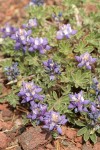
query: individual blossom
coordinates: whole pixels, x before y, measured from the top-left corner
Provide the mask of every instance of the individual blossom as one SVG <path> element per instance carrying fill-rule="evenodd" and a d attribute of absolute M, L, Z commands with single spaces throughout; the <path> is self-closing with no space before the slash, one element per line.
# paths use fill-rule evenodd
<path fill-rule="evenodd" d="M 43 101 L 44 97 L 44 95 L 40 95 L 40 93 L 42 90 L 42 88 L 41 88 L 33 83 L 34 82 L 23 82 L 22 87 L 19 93 L 18 92 L 18 97 L 19 95 L 22 99 L 22 103 L 24 103 L 37 100 Z"/>
<path fill-rule="evenodd" d="M 84 65 L 87 69 L 91 70 L 91 65 L 96 62 L 96 58 L 92 58 L 92 56 L 87 52 L 79 56 L 75 56 L 76 60 L 79 62 L 78 67 L 83 67 Z"/>
<path fill-rule="evenodd" d="M 48 45 L 48 41 L 47 38 L 41 38 L 35 37 L 37 38 L 30 38 L 30 46 L 28 50 L 32 52 L 38 50 L 40 54 L 42 54 L 47 53 L 45 52 L 49 50 L 52 48 Z"/>
<path fill-rule="evenodd" d="M 7 67 L 4 68 L 5 74 L 9 82 L 10 81 L 14 80 L 19 76 L 20 72 L 18 68 L 18 63 L 16 62 L 17 63 L 13 63 L 11 66 Z"/>
<path fill-rule="evenodd" d="M 38 104 L 33 101 L 30 102 L 31 107 L 30 105 L 31 112 L 28 116 L 29 119 L 36 120 L 40 122 L 41 121 L 43 121 L 43 118 L 45 114 L 47 111 L 47 105 L 46 105 L 39 103 Z"/>
<path fill-rule="evenodd" d="M 59 112 L 51 111 L 47 112 L 46 112 L 44 116 L 44 124 L 43 128 L 48 129 L 51 131 L 54 129 L 57 129 L 58 133 L 61 134 L 62 134 L 61 125 L 65 125 L 65 124 L 67 121 L 66 117 L 64 116 L 66 115 L 62 115 L 62 117 Z"/>
<path fill-rule="evenodd" d="M 59 75 L 61 73 L 60 70 L 60 65 L 57 64 L 52 61 L 54 60 L 49 59 L 48 61 L 44 61 L 43 63 L 45 68 L 47 72 L 50 76 L 50 80 L 54 80 L 56 75 Z"/>
<path fill-rule="evenodd" d="M 6 24 L 5 27 L 1 28 L 2 36 L 4 38 L 11 37 L 13 33 L 14 34 L 16 32 L 17 28 L 13 27 L 8 24 Z"/>
<path fill-rule="evenodd" d="M 90 101 L 88 100 L 84 100 L 83 96 L 83 92 L 81 90 L 77 95 L 76 92 L 73 96 L 73 94 L 68 95 L 70 96 L 70 103 L 68 107 L 70 109 L 75 109 L 73 110 L 77 113 L 78 112 L 87 112 L 88 111 L 86 107 L 87 103 L 88 105 Z"/>
<path fill-rule="evenodd" d="M 76 34 L 76 30 L 74 30 L 72 29 L 70 24 L 63 24 L 63 25 L 59 27 L 59 31 L 57 31 L 56 37 L 59 41 L 60 40 L 64 38 L 70 38 L 71 35 L 75 35 Z"/>
<path fill-rule="evenodd" d="M 32 28 L 36 28 L 38 25 L 37 19 L 35 18 L 33 19 L 29 19 L 28 23 L 27 24 L 23 24 L 22 27 L 25 28 L 30 28 L 28 29 Z"/>
<path fill-rule="evenodd" d="M 31 6 L 40 6 L 44 4 L 44 0 L 30 0 L 32 1 L 28 4 Z"/>
<path fill-rule="evenodd" d="M 29 37 L 30 36 L 32 31 L 30 30 L 26 31 L 25 29 L 19 29 L 15 32 L 16 33 L 11 36 L 11 37 L 14 41 L 15 39 L 16 44 L 15 42 L 15 49 L 18 50 L 21 48 L 25 51 L 27 50 L 28 41 Z"/>

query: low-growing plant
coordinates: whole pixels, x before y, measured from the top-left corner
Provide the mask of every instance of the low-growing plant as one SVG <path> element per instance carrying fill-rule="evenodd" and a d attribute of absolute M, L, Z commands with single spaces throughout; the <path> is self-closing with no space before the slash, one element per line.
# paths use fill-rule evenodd
<path fill-rule="evenodd" d="M 100 57 L 99 59 L 100 52 L 99 48 L 100 46 L 99 39 L 98 26 L 98 22 L 96 19 L 99 15 L 98 13 L 96 14 L 91 13 L 92 22 L 86 21 L 90 19 L 88 15 L 84 17 L 84 12 L 81 3 L 72 2 L 76 7 L 78 6 L 80 10 L 83 21 L 82 26 L 78 27 L 74 15 L 72 4 L 69 3 L 69 1 L 64 1 L 63 5 L 67 6 L 67 10 L 62 8 L 62 9 L 58 6 L 49 6 L 41 5 L 44 3 L 38 4 L 33 1 L 34 5 L 31 4 L 27 9 L 29 16 L 24 24 L 20 27 L 13 27 L 7 24 L 6 26 L 1 29 L 2 37 L 4 39 L 2 43 L 2 53 L 4 54 L 5 60 L 0 65 L 3 68 L 6 82 L 11 87 L 11 91 L 8 95 L 3 98 L 1 98 L 0 102 L 8 101 L 13 107 L 22 106 L 26 107 L 27 111 L 27 117 L 33 125 L 35 124 L 37 125 L 41 123 L 46 130 L 55 131 L 56 128 L 59 134 L 62 134 L 61 125 L 64 125 L 68 122 L 75 127 L 79 127 L 78 136 L 83 135 L 84 140 L 86 141 L 90 139 L 95 144 L 97 140 L 97 136 L 100 132 L 100 65 Z M 25 117 L 25 123 L 29 123 Z"/>

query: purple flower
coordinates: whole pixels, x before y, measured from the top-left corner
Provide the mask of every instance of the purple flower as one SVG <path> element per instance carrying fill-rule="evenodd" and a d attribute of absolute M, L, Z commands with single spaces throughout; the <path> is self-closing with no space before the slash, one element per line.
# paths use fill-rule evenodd
<path fill-rule="evenodd" d="M 100 101 L 98 105 L 96 102 L 95 100 L 95 102 L 91 102 L 90 109 L 89 113 L 88 114 L 89 118 L 91 119 L 92 125 L 95 125 L 99 123 L 100 119 Z"/>
<path fill-rule="evenodd" d="M 51 131 L 54 129 L 58 129 L 57 130 L 60 135 L 62 133 L 61 126 L 61 125 L 65 125 L 65 124 L 67 121 L 66 117 L 64 116 L 66 115 L 62 115 L 62 117 L 59 112 L 51 111 L 47 112 L 46 112 L 44 116 L 44 122 L 45 126 L 44 124 L 43 128 L 48 129 Z"/>
<path fill-rule="evenodd" d="M 55 79 L 55 75 L 59 75 L 60 73 L 60 66 L 53 62 L 54 61 L 50 59 L 47 61 L 43 62 L 44 66 L 47 71 L 47 72 L 50 76 L 50 80 L 54 80 Z"/>
<path fill-rule="evenodd" d="M 24 50 L 22 51 L 26 51 L 27 49 L 28 42 L 29 36 L 30 36 L 32 31 L 30 30 L 26 31 L 25 29 L 19 29 L 15 32 L 16 33 L 11 36 L 11 37 L 14 41 L 15 39 L 16 44 L 15 42 L 15 49 L 18 50 L 21 48 Z"/>
<path fill-rule="evenodd" d="M 45 52 L 49 50 L 52 48 L 48 45 L 48 41 L 47 38 L 41 38 L 35 37 L 37 38 L 30 38 L 30 44 L 29 51 L 34 52 L 32 51 L 38 50 L 40 53 L 41 54 L 47 53 Z"/>
<path fill-rule="evenodd" d="M 5 72 L 5 76 L 6 75 L 8 80 L 11 81 L 16 79 L 20 73 L 18 67 L 18 63 L 16 62 L 17 63 L 13 63 L 11 66 L 7 67 L 4 68 Z"/>
<path fill-rule="evenodd" d="M 100 94 L 100 82 L 96 79 L 98 78 L 93 78 L 93 83 L 92 87 L 95 91 L 97 96 L 98 95 Z"/>
<path fill-rule="evenodd" d="M 57 33 L 56 37 L 59 41 L 60 40 L 64 38 L 70 38 L 71 35 L 75 35 L 76 34 L 76 30 L 74 30 L 72 29 L 70 24 L 65 25 L 64 23 L 63 25 L 59 27 L 59 31 L 57 31 Z"/>
<path fill-rule="evenodd" d="M 32 112 L 28 115 L 28 119 L 29 118 L 33 120 L 43 121 L 44 114 L 47 112 L 47 105 L 44 105 L 39 103 L 37 104 L 33 101 L 31 101 L 30 104 L 31 105 L 30 108 Z"/>
<path fill-rule="evenodd" d="M 43 5 L 44 1 L 45 0 L 30 0 L 32 1 L 28 4 L 31 6 L 36 6 L 34 5 L 39 6 Z"/>
<path fill-rule="evenodd" d="M 41 88 L 33 83 L 34 82 L 23 82 L 22 87 L 18 95 L 18 96 L 22 97 L 22 103 L 24 103 L 29 102 L 33 100 L 33 101 L 38 100 L 43 101 L 44 97 L 44 95 L 42 95 L 38 94 L 42 91 L 42 88 Z"/>
<path fill-rule="evenodd" d="M 96 58 L 92 58 L 92 56 L 87 52 L 85 53 L 80 56 L 75 56 L 76 60 L 79 62 L 78 67 L 83 67 L 84 65 L 87 69 L 91 70 L 91 65 L 96 62 Z"/>
<path fill-rule="evenodd" d="M 29 19 L 28 23 L 27 24 L 23 24 L 22 27 L 25 28 L 30 28 L 28 29 L 35 27 L 37 27 L 38 23 L 37 24 L 37 19 L 35 18 L 33 19 Z"/>
<path fill-rule="evenodd" d="M 77 113 L 78 112 L 87 112 L 88 111 L 86 107 L 87 103 L 88 105 L 90 101 L 88 100 L 84 100 L 83 96 L 83 92 L 81 91 L 77 94 L 75 93 L 74 95 L 72 94 L 69 95 L 71 100 L 70 101 L 70 105 L 67 107 L 70 109 L 75 109 L 73 110 Z"/>
<path fill-rule="evenodd" d="M 2 37 L 4 38 L 9 37 L 13 36 L 11 35 L 14 34 L 17 29 L 13 27 L 8 24 L 6 24 L 4 28 L 1 29 L 1 31 L 3 35 Z"/>

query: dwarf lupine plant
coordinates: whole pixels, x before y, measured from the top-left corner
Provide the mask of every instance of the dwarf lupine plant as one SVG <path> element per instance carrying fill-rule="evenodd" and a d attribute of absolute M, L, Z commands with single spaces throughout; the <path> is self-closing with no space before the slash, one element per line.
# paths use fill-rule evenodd
<path fill-rule="evenodd" d="M 44 126 L 47 130 L 55 132 L 57 130 L 61 135 L 61 126 L 67 122 L 74 127 L 79 126 L 80 128 L 78 135 L 83 135 L 83 139 L 86 141 L 89 139 L 96 143 L 97 136 L 100 132 L 100 110 L 100 90 L 99 86 L 100 72 L 100 64 L 99 55 L 100 51 L 98 47 L 100 47 L 99 40 L 99 36 L 98 29 L 99 23 L 95 20 L 99 17 L 98 13 L 88 16 L 83 14 L 82 19 L 82 27 L 77 27 L 77 17 L 73 13 L 73 9 L 68 4 L 67 12 L 54 5 L 53 7 L 44 5 L 42 8 L 42 1 L 34 0 L 32 4 L 34 7 L 27 8 L 29 13 L 29 17 L 27 17 L 27 21 L 23 21 L 27 24 L 22 24 L 19 28 L 15 28 L 11 26 L 6 25 L 1 32 L 4 38 L 0 45 L 0 49 L 3 53 L 4 60 L 1 64 L 0 60 L 0 67 L 4 68 L 10 66 L 11 63 L 18 62 L 18 70 L 15 68 L 16 71 L 11 71 L 14 73 L 9 73 L 9 69 L 5 70 L 10 77 L 9 80 L 17 80 L 13 83 L 9 81 L 9 88 L 11 88 L 11 93 L 4 97 L 2 101 L 8 101 L 14 108 L 18 104 L 22 107 L 24 106 L 28 113 L 28 117 L 27 122 L 32 120 L 32 124 L 36 123 Z M 79 11 L 81 10 L 79 1 L 78 5 Z M 17 71 L 20 72 L 20 76 L 18 76 Z M 83 9 L 80 14 L 82 16 Z M 97 22 L 95 25 L 93 21 Z M 93 77 L 94 79 L 93 84 L 92 81 Z M 22 103 L 20 104 L 20 99 Z M 22 81 L 23 83 L 21 87 Z"/>
<path fill-rule="evenodd" d="M 42 90 L 42 88 L 41 88 L 33 83 L 34 82 L 23 82 L 22 87 L 19 93 L 18 92 L 18 97 L 19 95 L 22 99 L 22 103 L 26 103 L 32 101 L 38 100 L 43 101 L 44 99 L 44 95 L 41 95 L 40 93 Z"/>
<path fill-rule="evenodd" d="M 90 66 L 95 63 L 97 59 L 96 58 L 92 58 L 92 56 L 87 52 L 79 56 L 75 56 L 76 60 L 79 62 L 78 67 L 83 67 L 84 65 L 87 69 L 91 70 L 92 67 Z"/>
<path fill-rule="evenodd" d="M 59 27 L 59 31 L 57 31 L 56 37 L 59 41 L 60 40 L 64 38 L 70 38 L 71 35 L 75 35 L 77 31 L 72 29 L 70 24 L 64 24 Z"/>

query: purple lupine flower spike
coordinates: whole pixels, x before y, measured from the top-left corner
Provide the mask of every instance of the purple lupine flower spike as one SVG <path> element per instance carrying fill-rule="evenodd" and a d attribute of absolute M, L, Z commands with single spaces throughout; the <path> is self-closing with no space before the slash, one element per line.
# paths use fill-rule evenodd
<path fill-rule="evenodd" d="M 44 4 L 44 0 L 30 0 L 32 1 L 28 4 L 31 6 L 36 6 L 34 5 L 39 6 L 40 6 Z"/>
<path fill-rule="evenodd" d="M 63 24 L 63 25 L 59 27 L 59 31 L 57 31 L 57 33 L 56 37 L 59 41 L 60 40 L 64 38 L 70 38 L 71 35 L 75 35 L 77 31 L 72 29 L 70 24 L 66 24 L 68 25 Z"/>
<path fill-rule="evenodd" d="M 50 76 L 50 80 L 54 80 L 56 75 L 59 75 L 60 73 L 60 66 L 53 62 L 54 61 L 50 59 L 47 61 L 43 62 L 45 68 L 47 72 Z"/>
<path fill-rule="evenodd" d="M 41 38 L 35 37 L 37 38 L 30 38 L 30 44 L 29 51 L 32 51 L 30 52 L 38 50 L 40 53 L 41 54 L 47 53 L 45 52 L 49 50 L 52 48 L 48 45 L 48 41 L 47 38 Z"/>
<path fill-rule="evenodd" d="M 15 49 L 18 50 L 21 48 L 24 52 L 27 50 L 29 43 L 28 44 L 29 40 L 29 36 L 30 36 L 32 31 L 30 30 L 26 31 L 25 29 L 18 29 L 15 33 L 14 35 L 13 33 L 11 37 L 14 41 L 15 39 Z"/>
<path fill-rule="evenodd" d="M 100 107 L 100 104 L 99 100 L 97 101 L 91 102 L 90 109 L 88 115 L 91 120 L 93 126 L 95 126 L 100 123 L 100 108 L 99 109 L 98 106 Z M 98 104 L 98 103 L 99 103 L 99 104 Z"/>
<path fill-rule="evenodd" d="M 19 93 L 18 92 L 18 96 L 22 97 L 22 103 L 24 103 L 29 102 L 33 100 L 33 101 L 38 100 L 43 101 L 44 99 L 44 95 L 42 95 L 38 94 L 42 91 L 42 88 L 41 88 L 33 83 L 34 82 L 23 82 L 22 87 Z"/>
<path fill-rule="evenodd" d="M 78 67 L 83 67 L 84 65 L 87 69 L 91 70 L 91 65 L 96 62 L 96 58 L 92 58 L 92 56 L 87 52 L 85 53 L 80 56 L 75 56 L 76 60 L 79 62 Z"/>
<path fill-rule="evenodd" d="M 51 131 L 54 129 L 57 129 L 58 133 L 61 134 L 62 134 L 61 125 L 66 125 L 64 124 L 68 121 L 65 116 L 66 115 L 62 115 L 62 117 L 59 112 L 52 111 L 48 111 L 50 112 L 45 113 L 44 118 L 44 122 L 45 126 L 44 124 L 43 128 L 48 129 Z"/>
<path fill-rule="evenodd" d="M 31 101 L 30 103 L 31 107 L 30 105 L 31 112 L 28 116 L 28 118 L 29 118 L 33 120 L 43 121 L 44 114 L 47 112 L 47 105 L 42 104 L 38 103 L 37 105 L 34 101 Z"/>
<path fill-rule="evenodd" d="M 98 95 L 100 94 L 100 82 L 96 79 L 98 78 L 93 78 L 93 83 L 92 87 L 95 91 L 97 96 Z"/>
<path fill-rule="evenodd" d="M 11 26 L 8 24 L 6 24 L 5 27 L 1 28 L 2 36 L 4 38 L 13 36 L 11 35 L 14 34 L 17 29 L 18 28 L 15 28 Z"/>
<path fill-rule="evenodd" d="M 88 105 L 90 101 L 88 100 L 84 100 L 83 96 L 83 92 L 82 91 L 77 94 L 75 92 L 74 96 L 73 94 L 70 94 L 69 96 L 71 100 L 70 99 L 70 103 L 68 107 L 70 109 L 74 109 L 76 113 L 77 112 L 87 112 L 88 111 L 86 107 L 87 103 Z"/>
<path fill-rule="evenodd" d="M 36 18 L 32 19 L 29 19 L 28 23 L 27 24 L 23 24 L 22 27 L 25 28 L 30 28 L 28 29 L 33 28 L 34 28 L 38 26 L 38 23 Z"/>
<path fill-rule="evenodd" d="M 14 80 L 19 76 L 20 72 L 18 68 L 18 63 L 16 62 L 17 63 L 13 63 L 11 66 L 7 67 L 4 68 L 5 72 L 5 76 L 6 75 L 8 80 L 10 81 Z"/>

